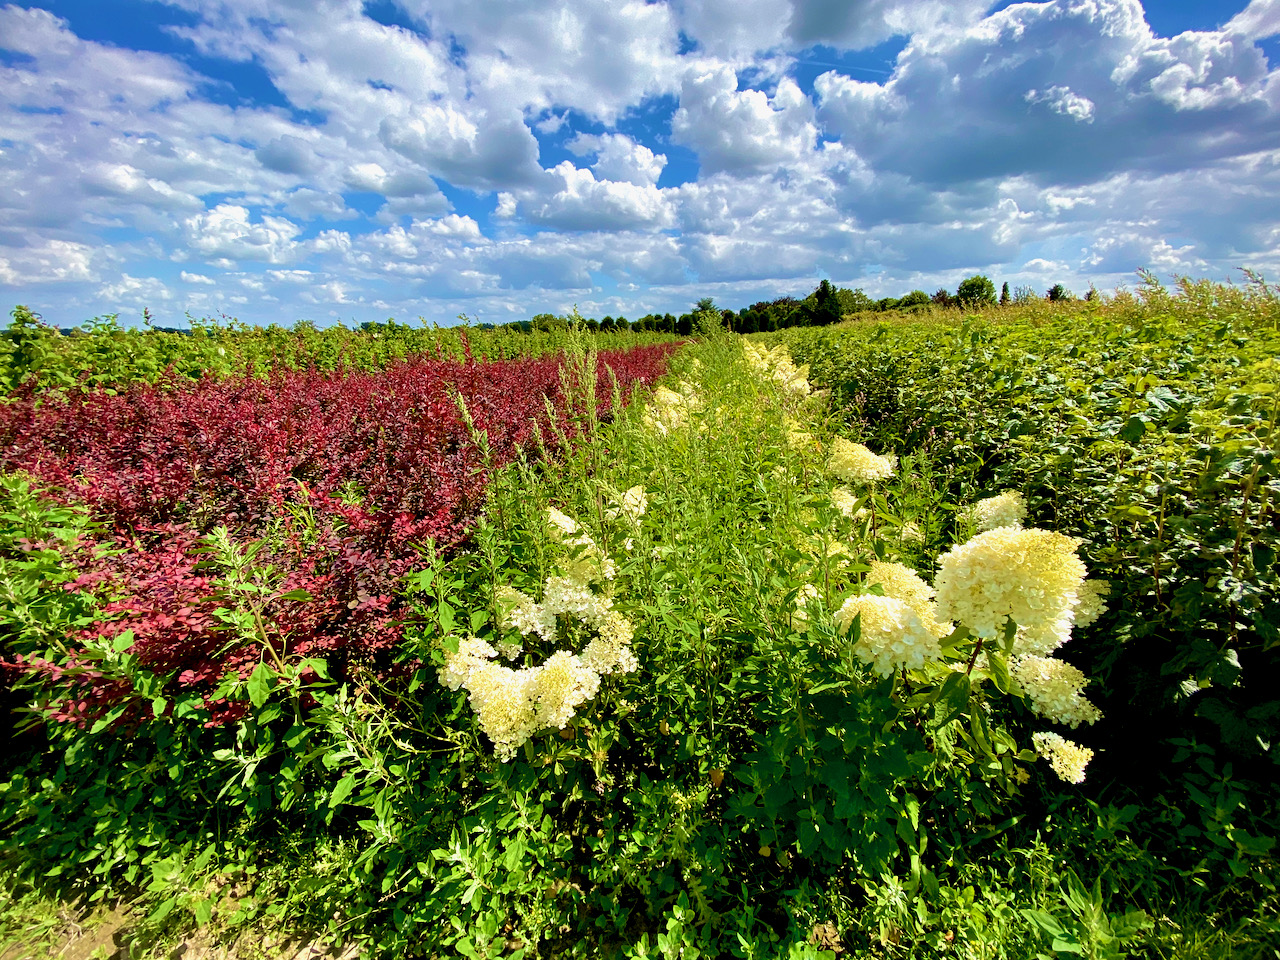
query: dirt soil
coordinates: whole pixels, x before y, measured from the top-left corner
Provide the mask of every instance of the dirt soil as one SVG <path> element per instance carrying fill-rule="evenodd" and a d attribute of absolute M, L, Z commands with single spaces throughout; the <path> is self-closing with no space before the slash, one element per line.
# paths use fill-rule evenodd
<path fill-rule="evenodd" d="M 280 943 L 267 938 L 256 941 L 244 936 L 231 945 L 217 944 L 198 930 L 175 945 L 153 949 L 140 948 L 132 937 L 131 918 L 123 909 L 117 908 L 82 924 L 68 915 L 61 930 L 44 933 L 27 942 L 20 939 L 0 945 L 0 960 L 355 960 L 360 954 L 354 946 L 336 954 L 318 943 Z"/>

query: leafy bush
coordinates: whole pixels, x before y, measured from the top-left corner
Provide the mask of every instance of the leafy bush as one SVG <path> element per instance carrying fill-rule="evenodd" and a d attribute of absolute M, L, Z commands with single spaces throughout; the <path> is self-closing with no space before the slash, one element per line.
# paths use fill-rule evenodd
<path fill-rule="evenodd" d="M 1176 296 L 1149 282 L 1138 296 L 1069 306 L 1062 314 L 1039 308 L 966 324 L 930 323 L 884 329 L 869 325 L 837 332 L 794 332 L 784 340 L 845 406 L 851 430 L 869 443 L 923 451 L 946 473 L 948 499 L 957 504 L 1008 488 L 1025 494 L 1033 521 L 1082 538 L 1088 565 L 1111 584 L 1110 612 L 1075 645 L 1072 660 L 1101 683 L 1099 704 L 1113 722 L 1101 730 L 1100 775 L 1137 798 L 1167 790 L 1167 812 L 1199 810 L 1203 816 L 1174 817 L 1165 839 L 1200 837 L 1227 872 L 1255 870 L 1272 859 L 1279 828 L 1272 789 L 1280 756 L 1280 701 L 1275 694 L 1280 644 L 1280 571 L 1274 505 L 1279 488 L 1274 459 L 1280 306 L 1268 290 L 1183 282 Z"/>
<path fill-rule="evenodd" d="M 368 955 L 565 956 L 894 956 L 1028 957 L 1049 950 L 1113 957 L 1146 948 L 1190 957 L 1212 925 L 1255 947 L 1277 931 L 1267 855 L 1261 790 L 1190 739 L 1170 761 L 1192 765 L 1205 803 L 1179 806 L 1169 793 L 1121 805 L 1088 801 L 1096 767 L 1083 788 L 1063 783 L 1029 748 L 1048 721 L 1007 655 L 1028 639 L 1014 625 L 888 633 L 909 644 L 883 645 L 889 610 L 909 625 L 898 562 L 926 574 L 941 594 L 959 542 L 1052 541 L 1063 579 L 1079 578 L 1068 540 L 1007 527 L 970 535 L 1017 504 L 970 506 L 993 488 L 938 419 L 946 413 L 910 392 L 932 382 L 892 350 L 917 343 L 905 321 L 864 327 L 866 350 L 848 333 L 803 340 L 812 369 L 720 332 L 672 358 L 670 379 L 627 408 L 611 407 L 589 355 L 570 358 L 560 392 L 565 416 L 546 421 L 544 441 L 558 457 L 520 458 L 492 471 L 472 535 L 451 554 L 425 550 L 393 589 L 402 632 L 379 670 L 265 645 L 249 674 L 218 679 L 237 715 L 214 727 L 202 703 L 155 696 L 132 716 L 80 726 L 46 723 L 50 746 L 0 788 L 0 820 L 16 876 L 29 879 L 58 865 L 87 892 L 144 887 L 149 936 L 193 919 L 225 933 L 290 925 L 332 942 L 357 941 Z M 280 588 L 268 570 L 294 530 L 286 525 L 259 533 L 262 549 L 213 540 L 189 575 L 209 577 L 219 601 L 215 633 L 253 630 L 255 605 Z M 147 668 L 110 640 L 90 644 L 99 670 L 150 684 Z M 1066 648 L 1093 648 L 1131 604 L 1115 582 L 1111 612 Z M 598 655 L 606 616 L 614 642 L 634 654 L 637 669 L 610 669 Z M 1187 838 L 1185 877 L 1166 861 L 1172 836 Z M 1027 504 L 1039 526 L 1052 526 L 1045 495 L 1028 491 Z M 1007 592 L 1019 582 L 1006 555 L 989 578 Z M 860 397 L 880 404 L 884 424 L 844 405 Z M 1087 733 L 1091 743 L 1115 744 L 1110 715 Z M 834 383 L 831 406 L 810 390 L 810 372 Z M 85 583 L 89 618 L 114 598 Z M 860 362 L 858 383 L 829 376 L 845 361 Z M 466 433 L 484 448 L 477 418 Z"/>

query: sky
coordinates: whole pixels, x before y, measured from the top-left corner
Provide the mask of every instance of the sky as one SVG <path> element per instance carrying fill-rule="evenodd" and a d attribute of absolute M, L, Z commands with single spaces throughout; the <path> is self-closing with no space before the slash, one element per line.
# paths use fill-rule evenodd
<path fill-rule="evenodd" d="M 1053 0 L 1025 3 L 937 0 L 46 0 L 0 6 L 0 304 L 22 304 L 62 327 L 117 313 L 121 323 L 181 326 L 190 318 L 236 318 L 247 323 L 475 322 L 499 323 L 577 308 L 585 317 L 686 311 L 703 296 L 732 309 L 785 295 L 804 296 L 823 278 L 881 297 L 947 288 L 978 272 L 1012 288 L 1133 289 L 1140 267 L 1167 281 L 1182 275 L 1240 282 L 1240 267 L 1280 274 L 1280 0 Z"/>

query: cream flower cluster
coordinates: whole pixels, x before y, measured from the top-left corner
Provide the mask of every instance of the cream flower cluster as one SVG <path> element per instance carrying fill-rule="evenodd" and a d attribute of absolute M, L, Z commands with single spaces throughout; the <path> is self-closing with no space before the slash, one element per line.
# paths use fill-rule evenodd
<path fill-rule="evenodd" d="M 1107 608 L 1104 598 L 1110 595 L 1110 584 L 1106 581 L 1091 580 L 1087 579 L 1082 583 L 1078 593 L 1078 598 L 1074 613 L 1075 626 L 1086 627 L 1097 621 Z"/>
<path fill-rule="evenodd" d="M 1056 722 L 1074 728 L 1083 723 L 1092 724 L 1103 716 L 1097 708 L 1080 694 L 1088 680 L 1080 670 L 1069 663 L 1053 658 L 1034 656 L 1016 656 L 1011 665 L 1011 673 L 1027 697 L 1034 712 Z"/>
<path fill-rule="evenodd" d="M 580 658 L 566 651 L 557 651 L 542 665 L 529 668 L 510 668 L 494 663 L 495 649 L 483 640 L 471 638 L 462 641 L 456 654 L 446 654 L 446 663 L 440 672 L 440 681 L 451 690 L 466 688 L 469 701 L 478 718 L 481 728 L 494 744 L 496 756 L 505 761 L 537 730 L 549 727 L 563 727 L 572 717 L 577 707 L 593 698 L 599 689 L 600 675 L 582 663 Z"/>
<path fill-rule="evenodd" d="M 551 539 L 569 548 L 572 554 L 565 563 L 571 577 L 587 582 L 613 579 L 616 574 L 616 568 L 612 560 L 603 553 L 594 540 L 575 520 L 553 507 L 548 508 L 547 533 Z"/>
<path fill-rule="evenodd" d="M 796 368 L 785 345 L 779 344 L 771 349 L 743 339 L 744 358 L 749 366 L 760 378 L 778 385 L 786 393 L 801 397 L 809 396 L 812 388 L 808 380 L 809 366 L 805 365 Z"/>
<path fill-rule="evenodd" d="M 515 660 L 522 652 L 519 644 L 503 640 L 494 645 L 473 637 L 462 640 L 454 653 L 445 652 L 445 664 L 438 673 L 441 683 L 453 690 L 464 688 L 482 729 L 494 744 L 496 756 L 505 761 L 538 730 L 568 724 L 578 707 L 595 697 L 604 675 L 634 672 L 639 666 L 631 647 L 634 634 L 632 623 L 614 609 L 611 598 L 594 593 L 590 584 L 613 566 L 574 520 L 555 508 L 549 509 L 547 525 L 553 539 L 579 549 L 578 558 L 569 560 L 567 575 L 553 575 L 545 581 L 541 603 L 515 588 L 503 585 L 496 590 L 499 629 L 517 631 L 524 637 L 536 635 L 549 645 L 560 641 L 559 618 L 563 616 L 577 620 L 595 633 L 580 654 L 558 649 L 540 665 L 512 668 L 494 662 L 498 655 Z M 584 566 L 580 557 L 591 552 L 595 562 Z"/>
<path fill-rule="evenodd" d="M 1043 757 L 1049 760 L 1052 770 L 1063 780 L 1072 783 L 1082 783 L 1085 778 L 1085 767 L 1094 755 L 1092 750 L 1067 740 L 1054 733 L 1048 732 L 1034 733 L 1032 739 L 1036 751 Z"/>
<path fill-rule="evenodd" d="M 803 430 L 801 424 L 788 416 L 784 421 L 785 434 L 788 445 L 797 450 L 805 450 L 813 448 L 816 444 L 814 436 L 809 432 Z"/>
<path fill-rule="evenodd" d="M 888 676 L 900 668 L 915 669 L 923 666 L 926 661 L 940 659 L 941 651 L 937 638 L 925 626 L 918 615 L 906 602 L 892 597 L 871 595 L 856 595 L 847 599 L 833 617 L 840 631 L 847 631 L 856 617 L 860 617 L 860 636 L 853 648 L 853 653 L 881 676 Z"/>
<path fill-rule="evenodd" d="M 925 538 L 923 530 L 913 521 L 907 521 L 901 525 L 898 531 L 898 538 L 901 543 L 923 543 Z"/>
<path fill-rule="evenodd" d="M 844 516 L 852 518 L 859 519 L 866 514 L 865 508 L 858 508 L 858 498 L 849 488 L 837 486 L 832 489 L 830 497 L 832 503 Z"/>
<path fill-rule="evenodd" d="M 887 597 L 903 601 L 914 611 L 927 631 L 935 637 L 942 638 L 953 632 L 953 624 L 938 621 L 933 588 L 914 571 L 901 563 L 893 562 L 873 561 L 866 576 L 867 585 L 879 584 Z"/>
<path fill-rule="evenodd" d="M 700 401 L 690 385 L 681 382 L 680 393 L 664 386 L 659 386 L 654 392 L 644 414 L 644 423 L 664 437 L 678 429 L 689 420 L 691 413 L 700 407 Z"/>
<path fill-rule="evenodd" d="M 642 485 L 636 485 L 625 491 L 619 496 L 615 506 L 606 510 L 606 516 L 610 519 L 616 519 L 621 516 L 626 518 L 633 522 L 637 522 L 646 513 L 648 502 L 646 491 Z"/>
<path fill-rule="evenodd" d="M 804 584 L 799 590 L 795 599 L 795 609 L 790 618 L 791 626 L 795 629 L 801 629 L 809 623 L 808 607 L 811 601 L 817 600 L 819 595 L 816 587 L 811 584 Z"/>
<path fill-rule="evenodd" d="M 982 532 L 1002 527 L 1020 527 L 1027 516 L 1027 507 L 1023 494 L 1013 491 L 1007 491 L 996 496 L 980 500 L 969 507 L 965 513 L 976 525 L 977 531 Z"/>
<path fill-rule="evenodd" d="M 867 482 L 891 478 L 896 471 L 897 459 L 895 455 L 881 456 L 874 453 L 864 445 L 850 441 L 844 438 L 836 438 L 833 443 L 828 466 L 830 472 L 841 479 L 848 481 Z"/>
<path fill-rule="evenodd" d="M 1069 639 L 1074 609 L 1085 573 L 1084 563 L 1074 553 L 1081 541 L 1045 530 L 1002 527 L 981 533 L 941 555 L 935 584 L 939 619 L 965 624 L 978 638 L 998 637 L 1010 619 L 1022 628 L 1020 653 L 1046 655 Z"/>

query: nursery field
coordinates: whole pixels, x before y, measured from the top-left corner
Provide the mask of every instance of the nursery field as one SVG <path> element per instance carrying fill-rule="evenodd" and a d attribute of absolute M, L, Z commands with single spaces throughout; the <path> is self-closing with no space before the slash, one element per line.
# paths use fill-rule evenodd
<path fill-rule="evenodd" d="M 692 343 L 563 332 L 528 354 L 482 354 L 476 345 L 382 357 L 355 334 L 341 363 L 267 360 L 111 377 L 78 360 L 74 375 L 14 375 L 0 418 L 0 637 L 11 757 L 0 771 L 0 957 L 42 956 L 80 929 L 123 915 L 119 956 L 165 956 L 180 943 L 239 957 L 291 957 L 302 944 L 374 957 L 1107 958 L 1280 957 L 1277 878 L 1280 651 L 1274 434 L 1280 406 L 1280 302 L 1268 288 L 1189 283 L 1107 300 L 868 320 L 740 338 L 704 313 Z"/>

